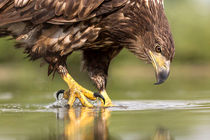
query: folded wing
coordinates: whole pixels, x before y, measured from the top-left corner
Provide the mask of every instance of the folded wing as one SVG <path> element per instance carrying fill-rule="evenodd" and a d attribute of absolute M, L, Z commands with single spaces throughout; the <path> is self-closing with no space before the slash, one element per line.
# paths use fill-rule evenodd
<path fill-rule="evenodd" d="M 82 21 L 85 20 L 104 14 L 111 12 L 117 9 L 125 4 L 127 0 L 0 0 L 0 25 L 30 20 L 33 24 L 38 24 L 46 22 L 54 24 L 68 24 L 74 22 Z"/>

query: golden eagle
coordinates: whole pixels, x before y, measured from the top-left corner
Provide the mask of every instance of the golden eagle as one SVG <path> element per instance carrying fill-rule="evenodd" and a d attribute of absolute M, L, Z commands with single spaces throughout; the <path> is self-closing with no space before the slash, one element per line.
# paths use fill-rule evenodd
<path fill-rule="evenodd" d="M 64 93 L 64 98 L 69 99 L 68 105 L 72 106 L 77 97 L 84 106 L 92 107 L 93 105 L 86 99 L 96 100 L 97 97 L 100 97 L 104 106 L 112 106 L 111 100 L 105 91 L 107 80 L 109 63 L 124 47 L 143 60 L 152 63 L 156 71 L 157 84 L 163 83 L 167 78 L 169 74 L 170 64 L 174 55 L 174 44 L 172 36 L 166 16 L 164 12 L 164 4 L 163 0 L 0 0 L 0 36 L 6 36 L 10 35 L 16 39 L 17 45 L 15 46 L 24 48 L 26 54 L 33 60 L 42 59 L 49 64 L 48 71 L 48 75 L 57 71 L 68 85 L 70 90 L 62 91 L 58 91 Z M 83 59 L 83 68 L 88 72 L 89 76 L 95 83 L 99 93 L 89 91 L 78 84 L 70 75 L 67 70 L 66 60 L 69 55 L 78 50 L 82 51 Z"/>

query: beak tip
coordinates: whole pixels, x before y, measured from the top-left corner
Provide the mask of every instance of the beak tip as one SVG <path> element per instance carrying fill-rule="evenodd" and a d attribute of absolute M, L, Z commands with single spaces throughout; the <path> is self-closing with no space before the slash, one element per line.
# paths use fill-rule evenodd
<path fill-rule="evenodd" d="M 166 71 L 161 71 L 161 72 L 157 74 L 157 82 L 153 85 L 159 85 L 163 83 L 167 80 L 168 77 L 170 72 Z"/>
<path fill-rule="evenodd" d="M 153 84 L 155 85 L 159 85 L 163 83 L 164 83 L 165 80 L 161 80 L 163 81 L 159 81 L 155 83 Z"/>

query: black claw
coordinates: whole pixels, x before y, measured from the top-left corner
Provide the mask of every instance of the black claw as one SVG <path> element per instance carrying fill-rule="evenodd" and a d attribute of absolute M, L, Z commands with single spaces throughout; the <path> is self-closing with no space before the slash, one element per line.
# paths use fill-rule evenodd
<path fill-rule="evenodd" d="M 57 91 L 56 95 L 56 99 L 59 100 L 59 96 L 60 94 L 64 94 L 65 90 L 61 89 L 62 90 Z"/>
<path fill-rule="evenodd" d="M 105 105 L 105 100 L 103 96 L 99 93 L 95 92 L 94 95 L 96 97 L 98 97 L 102 99 Z"/>

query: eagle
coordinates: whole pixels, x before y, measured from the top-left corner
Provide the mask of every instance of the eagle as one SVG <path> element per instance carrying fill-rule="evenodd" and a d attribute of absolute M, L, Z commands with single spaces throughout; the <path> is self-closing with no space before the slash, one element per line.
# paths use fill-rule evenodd
<path fill-rule="evenodd" d="M 23 48 L 28 57 L 33 61 L 39 59 L 41 59 L 49 65 L 48 70 L 48 75 L 58 73 L 67 84 L 69 88 L 68 90 L 61 90 L 57 93 L 62 93 L 64 98 L 68 100 L 68 105 L 73 107 L 75 99 L 79 99 L 83 106 L 90 107 L 94 106 L 88 99 L 93 100 L 100 99 L 102 106 L 107 107 L 114 106 L 106 91 L 106 87 L 108 74 L 108 70 L 111 60 L 117 56 L 123 48 L 133 53 L 136 57 L 153 65 L 155 69 L 155 73 L 157 81 L 156 85 L 163 83 L 168 78 L 170 71 L 170 65 L 175 53 L 174 43 L 172 35 L 166 15 L 164 11 L 164 0 L 0 0 L 0 37 L 9 36 L 13 37 L 16 41 L 16 48 Z M 83 70 L 87 71 L 90 78 L 96 85 L 98 92 L 93 92 L 79 85 L 71 76 L 68 71 L 66 62 L 68 57 L 75 51 L 80 51 L 82 54 L 82 64 Z"/>

